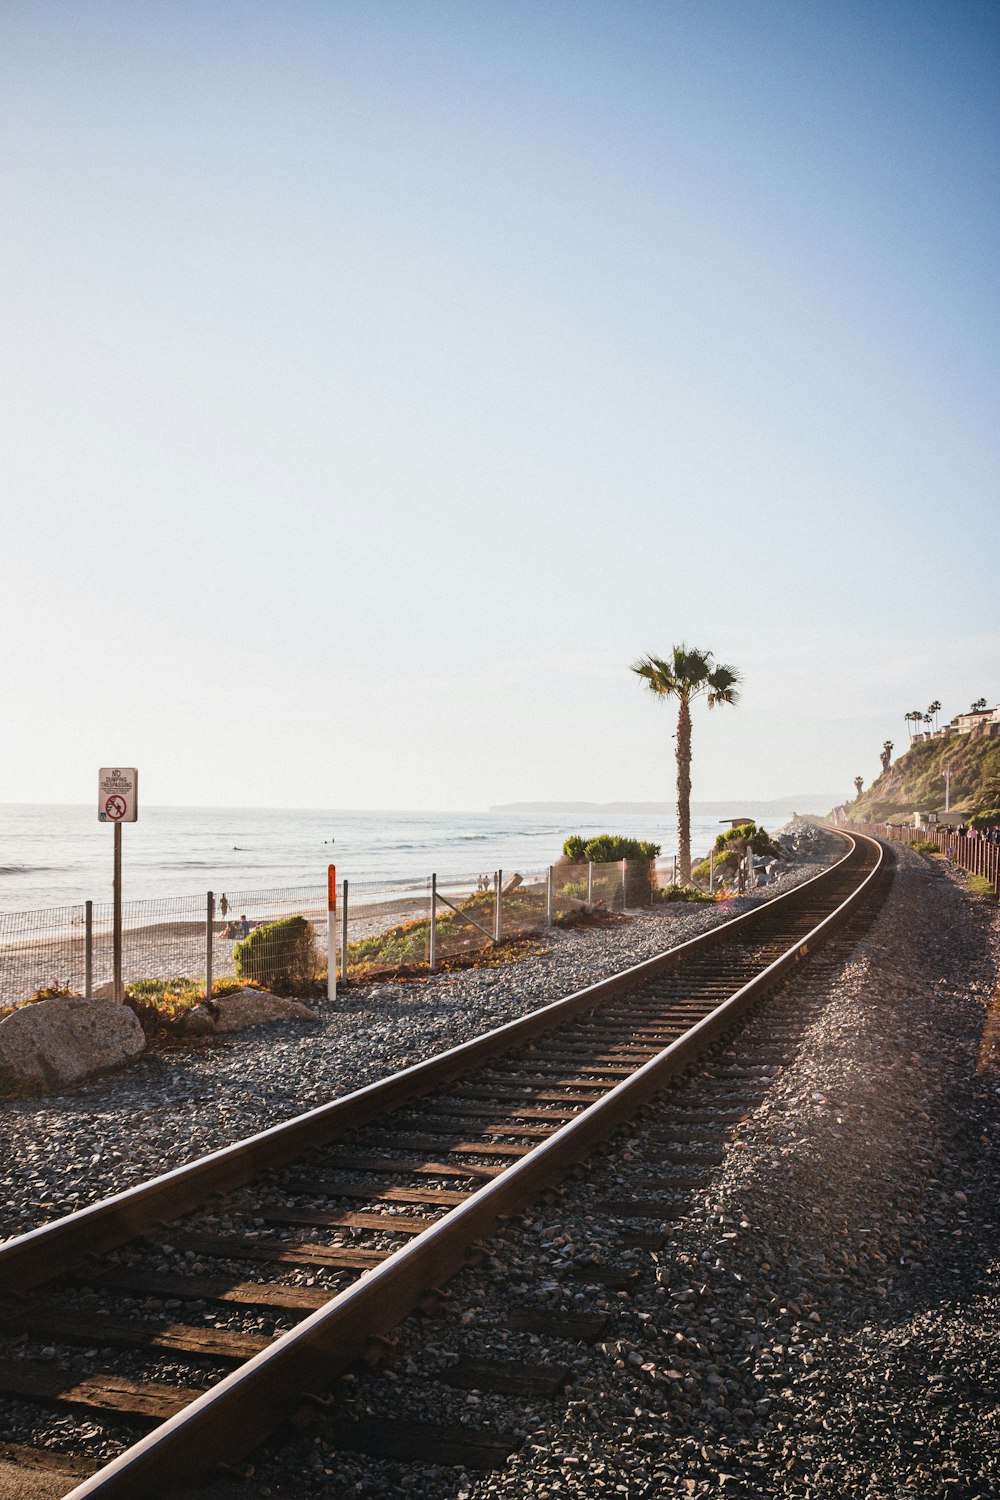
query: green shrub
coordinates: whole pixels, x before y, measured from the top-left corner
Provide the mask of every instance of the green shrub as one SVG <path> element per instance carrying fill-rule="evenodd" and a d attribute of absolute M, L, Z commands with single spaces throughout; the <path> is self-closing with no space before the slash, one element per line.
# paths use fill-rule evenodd
<path fill-rule="evenodd" d="M 660 898 L 664 902 L 691 902 L 702 903 L 714 901 L 714 896 L 693 886 L 686 886 L 672 885 L 662 890 Z"/>
<path fill-rule="evenodd" d="M 296 915 L 258 926 L 244 939 L 236 944 L 233 951 L 234 970 L 238 978 L 246 979 L 273 993 L 281 995 L 294 995 L 310 988 L 320 968 L 313 926 L 302 915 Z"/>
<path fill-rule="evenodd" d="M 584 847 L 584 860 L 596 863 L 610 863 L 625 860 L 650 862 L 661 853 L 661 845 L 617 835 L 603 834 L 590 839 Z"/>
<path fill-rule="evenodd" d="M 730 847 L 715 855 L 714 862 L 715 876 L 717 880 L 730 873 L 736 873 L 743 857 L 743 850 Z M 707 859 L 692 868 L 691 877 L 694 882 L 701 885 L 707 885 L 710 878 L 710 861 Z"/>
<path fill-rule="evenodd" d="M 912 844 L 911 847 L 916 852 L 928 855 L 940 855 L 941 851 L 935 843 L 928 841 L 919 841 Z"/>
<path fill-rule="evenodd" d="M 780 845 L 771 839 L 764 828 L 750 822 L 727 830 L 717 836 L 714 847 L 717 852 L 726 850 L 731 846 L 735 846 L 741 851 L 745 850 L 748 843 L 754 854 L 760 856 L 782 857 L 783 852 Z"/>
<path fill-rule="evenodd" d="M 967 821 L 967 826 L 978 830 L 993 828 L 1000 824 L 1000 808 L 993 808 L 973 814 Z"/>
<path fill-rule="evenodd" d="M 582 837 L 575 835 L 567 838 L 563 845 L 563 855 L 578 864 L 586 861 L 586 842 Z"/>

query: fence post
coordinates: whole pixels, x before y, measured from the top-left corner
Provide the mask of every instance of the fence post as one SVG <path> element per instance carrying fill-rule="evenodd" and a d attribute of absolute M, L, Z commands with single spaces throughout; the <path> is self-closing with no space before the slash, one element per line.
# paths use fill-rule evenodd
<path fill-rule="evenodd" d="M 84 990 L 86 999 L 92 999 L 93 979 L 93 901 L 88 899 L 85 903 L 85 979 Z"/>
<path fill-rule="evenodd" d="M 549 866 L 547 870 L 546 893 L 546 925 L 551 926 L 553 922 L 553 867 Z"/>
<path fill-rule="evenodd" d="M 330 1002 L 335 1002 L 336 998 L 337 972 L 336 961 L 336 919 L 337 911 L 336 866 L 328 863 L 328 901 L 327 924 L 328 962 L 327 997 Z"/>
<path fill-rule="evenodd" d="M 623 913 L 626 909 L 627 901 L 627 859 L 623 858 L 622 863 L 622 907 Z"/>
<path fill-rule="evenodd" d="M 678 858 L 676 852 L 673 858 L 673 865 L 672 884 L 676 886 L 678 882 Z"/>
<path fill-rule="evenodd" d="M 213 891 L 208 891 L 206 901 L 206 1000 L 211 1000 L 213 977 L 213 949 L 215 904 Z"/>
<path fill-rule="evenodd" d="M 495 928 L 494 940 L 496 944 L 500 944 L 502 940 L 502 870 L 497 870 L 496 875 L 496 895 Z"/>
<path fill-rule="evenodd" d="M 589 860 L 588 865 L 587 902 L 588 907 L 593 906 L 593 862 Z"/>
<path fill-rule="evenodd" d="M 714 893 L 714 849 L 709 854 L 709 892 Z"/>
<path fill-rule="evenodd" d="M 347 979 L 348 955 L 348 896 L 349 882 L 345 877 L 342 882 L 342 910 L 341 969 L 340 976 L 342 982 L 346 983 Z"/>
<path fill-rule="evenodd" d="M 431 927 L 430 950 L 427 956 L 427 966 L 433 974 L 438 962 L 438 879 L 436 875 L 431 875 Z"/>

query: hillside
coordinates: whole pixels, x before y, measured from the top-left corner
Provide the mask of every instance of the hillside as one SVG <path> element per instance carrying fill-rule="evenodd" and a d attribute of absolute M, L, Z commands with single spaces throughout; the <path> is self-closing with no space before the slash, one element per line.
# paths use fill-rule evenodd
<path fill-rule="evenodd" d="M 951 735 L 918 743 L 903 754 L 856 800 L 845 805 L 849 815 L 857 821 L 883 821 L 896 815 L 909 814 L 918 809 L 926 811 L 943 809 L 945 801 L 944 767 L 951 767 L 951 809 L 970 813 L 980 805 L 990 783 L 1000 777 L 1000 737 Z"/>

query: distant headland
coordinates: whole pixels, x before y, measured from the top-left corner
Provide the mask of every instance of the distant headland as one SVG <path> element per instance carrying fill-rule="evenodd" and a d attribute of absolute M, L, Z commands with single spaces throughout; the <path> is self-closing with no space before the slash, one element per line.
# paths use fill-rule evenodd
<path fill-rule="evenodd" d="M 487 810 L 491 813 L 506 812 L 556 814 L 646 814 L 669 815 L 676 812 L 676 804 L 672 801 L 645 802 L 635 801 L 594 802 L 590 801 L 525 801 L 494 805 Z M 814 793 L 771 799 L 736 797 L 722 801 L 692 802 L 692 812 L 707 816 L 730 813 L 735 806 L 738 812 L 745 810 L 764 816 L 794 812 L 824 813 L 838 801 L 838 794 L 828 793 Z"/>

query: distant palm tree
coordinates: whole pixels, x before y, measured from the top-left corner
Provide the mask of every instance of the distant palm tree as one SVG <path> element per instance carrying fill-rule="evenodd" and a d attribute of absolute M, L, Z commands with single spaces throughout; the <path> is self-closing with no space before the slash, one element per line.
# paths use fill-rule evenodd
<path fill-rule="evenodd" d="M 678 878 L 681 885 L 689 885 L 691 872 L 690 827 L 691 703 L 698 695 L 706 694 L 709 708 L 722 704 L 735 705 L 739 700 L 740 675 L 731 665 L 713 664 L 713 654 L 681 645 L 673 647 L 671 658 L 666 660 L 650 655 L 633 664 L 631 669 L 645 681 L 650 690 L 660 698 L 675 698 L 678 704 L 676 743 L 676 776 L 679 864 Z"/>
<path fill-rule="evenodd" d="M 927 713 L 934 716 L 934 726 L 936 731 L 938 727 L 937 717 L 942 707 L 940 700 L 934 700 L 928 707 Z"/>
<path fill-rule="evenodd" d="M 890 766 L 892 753 L 894 746 L 892 741 L 887 739 L 884 743 L 880 755 L 881 764 L 883 773 L 887 772 Z"/>
<path fill-rule="evenodd" d="M 908 731 L 912 742 L 913 735 L 915 731 L 913 726 L 918 722 L 922 720 L 922 711 L 918 710 L 914 710 L 907 713 L 904 717 L 910 727 Z"/>
<path fill-rule="evenodd" d="M 863 778 L 859 775 L 854 778 L 854 785 L 856 789 L 856 794 L 859 798 L 863 789 Z"/>
<path fill-rule="evenodd" d="M 984 711 L 987 706 L 987 701 L 985 697 L 981 697 L 972 703 L 970 711 L 974 713 Z"/>

